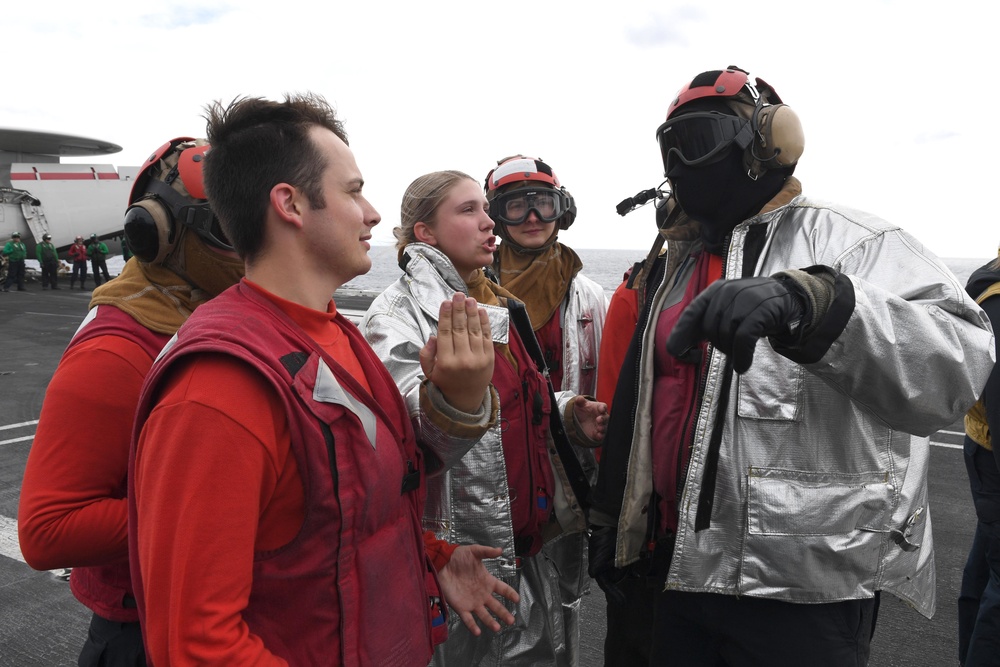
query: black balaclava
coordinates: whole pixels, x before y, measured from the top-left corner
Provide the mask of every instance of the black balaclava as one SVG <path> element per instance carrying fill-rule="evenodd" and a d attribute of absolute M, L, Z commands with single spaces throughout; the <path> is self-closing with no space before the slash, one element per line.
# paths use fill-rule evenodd
<path fill-rule="evenodd" d="M 755 181 L 749 177 L 743 163 L 743 151 L 734 143 L 713 162 L 692 167 L 675 158 L 666 176 L 670 181 L 674 195 L 686 214 L 700 223 L 702 238 L 710 252 L 722 254 L 726 237 L 736 225 L 758 213 L 780 190 L 790 172 L 784 169 L 769 169 Z M 677 113 L 678 118 L 689 112 L 714 111 L 736 116 L 728 104 L 719 99 L 697 99 L 683 106 Z"/>

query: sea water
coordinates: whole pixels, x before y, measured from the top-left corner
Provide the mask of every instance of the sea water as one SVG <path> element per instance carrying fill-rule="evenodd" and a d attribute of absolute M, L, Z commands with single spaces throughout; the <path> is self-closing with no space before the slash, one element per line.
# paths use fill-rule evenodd
<path fill-rule="evenodd" d="M 584 264 L 583 272 L 590 278 L 605 288 L 609 296 L 621 282 L 625 273 L 635 262 L 643 260 L 647 256 L 648 249 L 623 250 L 587 249 L 576 249 Z M 360 276 L 346 284 L 345 288 L 368 291 L 380 292 L 393 282 L 398 279 L 402 272 L 397 263 L 397 252 L 394 246 L 373 246 L 369 254 L 372 260 L 372 268 L 367 274 Z M 969 276 L 977 268 L 989 261 L 989 257 L 982 258 L 942 258 L 945 263 L 957 277 L 963 287 Z"/>

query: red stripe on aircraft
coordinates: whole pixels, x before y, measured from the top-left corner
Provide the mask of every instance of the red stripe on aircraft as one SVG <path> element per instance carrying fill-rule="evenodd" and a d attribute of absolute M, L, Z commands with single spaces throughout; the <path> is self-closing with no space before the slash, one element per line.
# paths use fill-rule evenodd
<path fill-rule="evenodd" d="M 89 173 L 38 173 L 37 178 L 35 173 L 11 173 L 10 177 L 12 181 L 31 180 L 114 180 L 119 180 L 118 173 L 97 173 L 93 172 Z"/>

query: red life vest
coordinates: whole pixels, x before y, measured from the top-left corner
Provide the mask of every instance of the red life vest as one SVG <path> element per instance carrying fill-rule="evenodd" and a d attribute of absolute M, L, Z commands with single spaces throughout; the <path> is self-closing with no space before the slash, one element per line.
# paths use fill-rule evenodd
<path fill-rule="evenodd" d="M 512 524 L 518 556 L 534 556 L 542 547 L 542 527 L 549 521 L 554 493 L 554 476 L 549 456 L 549 420 L 553 418 L 550 397 L 545 380 L 533 362 L 516 330 L 511 327 L 508 348 L 517 365 L 517 373 L 506 357 L 497 351 L 492 382 L 499 395 L 501 408 L 502 442 L 508 486 L 511 499 Z"/>
<path fill-rule="evenodd" d="M 128 561 L 114 564 L 73 568 L 70 577 L 70 588 L 75 597 L 83 604 L 102 618 L 117 622 L 138 622 L 138 615 L 133 594 Z M 66 350 L 83 342 L 100 336 L 113 335 L 122 337 L 138 344 L 149 356 L 150 366 L 165 343 L 170 339 L 169 335 L 156 333 L 141 325 L 126 313 L 112 306 L 103 305 L 96 308 L 74 336 Z M 114 497 L 124 498 L 126 493 L 126 480 L 122 479 Z"/>
<path fill-rule="evenodd" d="M 701 364 L 693 364 L 680 360 L 666 352 L 666 341 L 686 306 L 709 285 L 721 276 L 721 258 L 702 251 L 690 260 L 694 264 L 685 283 L 678 279 L 675 289 L 678 296 L 668 300 L 661 312 L 656 316 L 652 434 L 655 445 L 652 451 L 652 469 L 654 488 L 658 495 L 657 518 L 658 535 L 663 535 L 667 531 L 676 532 L 678 519 L 678 505 L 690 454 L 689 446 L 693 439 L 694 418 L 698 408 L 699 386 L 702 371 Z M 707 343 L 703 340 L 700 344 L 702 360 L 707 352 Z"/>
<path fill-rule="evenodd" d="M 338 314 L 338 320 L 366 372 L 371 394 L 271 302 L 242 283 L 197 309 L 150 373 L 137 413 L 130 471 L 134 471 L 134 442 L 152 408 L 157 386 L 176 359 L 200 352 L 232 355 L 259 371 L 281 398 L 289 418 L 291 446 L 305 490 L 305 517 L 300 531 L 290 543 L 275 551 L 255 554 L 251 595 L 243 619 L 269 650 L 292 664 L 419 666 L 428 664 L 435 644 L 447 638 L 447 612 L 441 602 L 436 575 L 424 551 L 420 518 L 423 504 L 422 465 L 408 414 L 394 381 L 353 324 Z M 138 563 L 134 495 L 130 487 L 129 544 L 134 563 Z M 137 566 L 134 581 L 141 618 L 144 614 L 143 591 Z M 379 468 L 371 465 L 377 452 L 381 454 Z"/>
<path fill-rule="evenodd" d="M 546 323 L 535 332 L 536 338 L 543 352 L 546 364 L 549 371 L 549 378 L 555 391 L 559 392 L 562 388 L 563 368 L 563 333 L 560 318 L 562 309 L 560 307 Z M 588 375 L 587 371 L 581 369 L 581 375 Z"/>

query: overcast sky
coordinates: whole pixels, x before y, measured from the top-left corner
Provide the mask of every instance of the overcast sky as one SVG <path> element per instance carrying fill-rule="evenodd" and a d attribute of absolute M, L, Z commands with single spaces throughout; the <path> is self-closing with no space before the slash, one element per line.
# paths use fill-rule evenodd
<path fill-rule="evenodd" d="M 314 2 L 310 0 L 177 0 L 167 3 L 101 0 L 94 2 L 9 2 L 3 13 L 4 94 L 0 97 L 0 126 L 68 133 L 114 142 L 125 150 L 110 157 L 66 160 L 136 165 L 165 140 L 180 135 L 204 135 L 204 104 L 246 95 L 279 98 L 286 92 L 312 91 L 326 96 L 343 118 L 371 200 L 383 217 L 374 238 L 389 243 L 404 189 L 416 176 L 437 169 L 460 169 L 481 181 L 498 159 L 518 152 L 546 160 L 578 201 L 579 218 L 559 239 L 579 248 L 647 249 L 655 230 L 651 206 L 620 219 L 614 207 L 623 198 L 662 181 L 662 169 L 654 134 L 674 93 L 697 73 L 736 64 L 769 82 L 802 119 L 807 147 L 796 172 L 809 196 L 866 210 L 904 227 L 941 257 L 993 257 L 1000 239 L 995 193 L 1000 153 L 997 3 L 980 0 L 941 2 L 875 0 L 830 2 L 701 0 L 687 3 L 664 0 L 452 2 Z"/>

